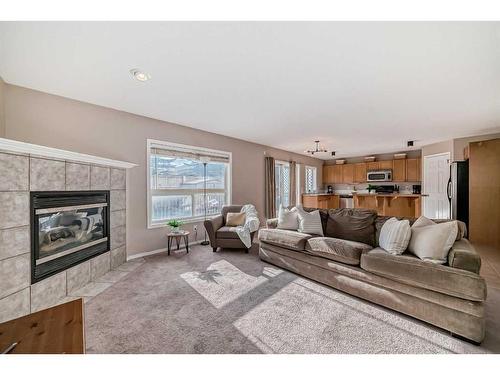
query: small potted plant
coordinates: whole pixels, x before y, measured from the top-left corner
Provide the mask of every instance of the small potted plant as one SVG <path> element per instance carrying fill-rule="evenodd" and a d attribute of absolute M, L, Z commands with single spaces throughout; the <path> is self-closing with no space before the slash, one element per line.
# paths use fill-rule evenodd
<path fill-rule="evenodd" d="M 182 224 L 182 222 L 178 220 L 174 219 L 173 219 L 169 221 L 168 220 L 167 225 L 171 227 L 173 233 L 178 233 Z"/>

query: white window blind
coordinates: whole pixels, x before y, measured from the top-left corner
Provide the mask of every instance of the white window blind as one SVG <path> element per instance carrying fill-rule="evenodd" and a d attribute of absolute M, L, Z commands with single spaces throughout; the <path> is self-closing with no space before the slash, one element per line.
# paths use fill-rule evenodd
<path fill-rule="evenodd" d="M 305 188 L 306 192 L 313 192 L 317 189 L 316 184 L 317 186 L 316 179 L 316 168 L 314 167 L 306 166 L 305 169 Z"/>
<path fill-rule="evenodd" d="M 280 206 L 288 207 L 290 204 L 290 164 L 287 162 L 279 161 L 275 161 L 275 178 L 276 200 L 276 207 L 277 213 Z"/>

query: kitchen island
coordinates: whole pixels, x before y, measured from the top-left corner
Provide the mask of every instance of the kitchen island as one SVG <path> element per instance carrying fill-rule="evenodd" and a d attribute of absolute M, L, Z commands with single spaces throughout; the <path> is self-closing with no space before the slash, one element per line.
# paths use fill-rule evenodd
<path fill-rule="evenodd" d="M 353 208 L 365 208 L 377 211 L 379 215 L 388 216 L 417 217 L 421 216 L 421 204 L 423 195 L 419 194 L 385 193 L 362 193 L 352 192 Z M 307 193 L 302 195 L 302 202 L 303 206 L 308 208 L 333 209 L 340 207 L 340 196 L 344 196 L 344 194 L 334 193 Z"/>
<path fill-rule="evenodd" d="M 376 210 L 379 215 L 388 216 L 419 217 L 421 214 L 421 210 L 422 194 L 378 193 L 353 193 L 354 205 L 355 208 L 366 208 Z"/>
<path fill-rule="evenodd" d="M 307 208 L 313 208 L 330 209 L 339 208 L 339 194 L 331 193 L 306 193 L 302 195 L 302 205 Z"/>

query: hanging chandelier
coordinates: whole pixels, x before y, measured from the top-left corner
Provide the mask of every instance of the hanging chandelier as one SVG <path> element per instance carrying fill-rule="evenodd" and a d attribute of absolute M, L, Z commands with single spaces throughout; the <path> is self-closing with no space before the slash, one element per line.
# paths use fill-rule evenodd
<path fill-rule="evenodd" d="M 315 149 L 311 150 L 307 150 L 303 152 L 308 153 L 312 155 L 313 155 L 316 153 L 324 153 L 328 152 L 328 151 L 320 146 L 320 142 L 321 141 L 317 140 L 315 142 Z"/>

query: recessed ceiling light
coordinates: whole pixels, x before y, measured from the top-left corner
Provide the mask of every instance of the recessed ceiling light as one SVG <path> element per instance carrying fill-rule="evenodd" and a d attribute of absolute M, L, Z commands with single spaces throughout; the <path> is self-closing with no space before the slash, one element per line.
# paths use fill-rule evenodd
<path fill-rule="evenodd" d="M 133 77 L 137 80 L 143 82 L 147 81 L 152 78 L 151 77 L 149 74 L 142 71 L 138 69 L 131 69 L 130 72 Z"/>

